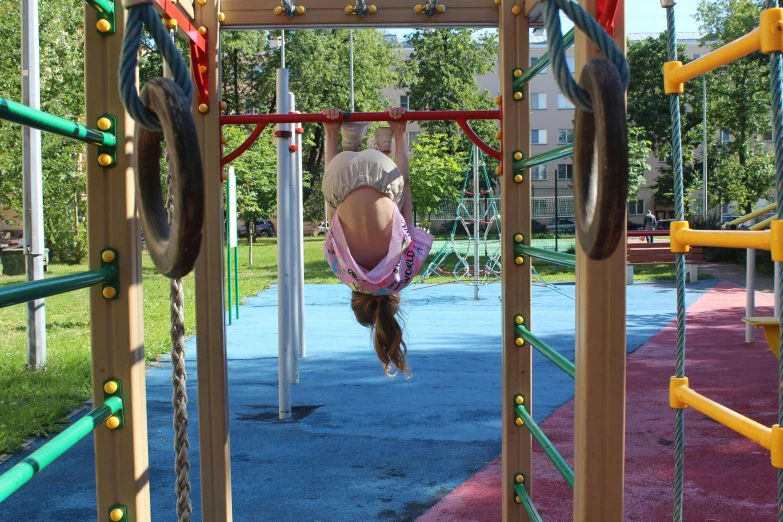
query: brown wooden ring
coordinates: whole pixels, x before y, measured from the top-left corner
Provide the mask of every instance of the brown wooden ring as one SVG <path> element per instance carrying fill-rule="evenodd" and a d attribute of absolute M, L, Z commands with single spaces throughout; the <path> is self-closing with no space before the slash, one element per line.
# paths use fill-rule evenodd
<path fill-rule="evenodd" d="M 575 112 L 573 161 L 574 165 L 574 188 L 577 236 L 582 249 L 591 260 L 603 260 L 611 256 L 625 234 L 628 185 L 628 139 L 625 90 L 615 66 L 607 59 L 591 59 L 583 68 L 579 84 L 590 94 L 593 109 L 592 113 L 576 108 Z"/>
<path fill-rule="evenodd" d="M 200 252 L 204 215 L 204 192 L 203 171 L 197 133 L 191 110 L 191 102 L 174 81 L 157 77 L 147 82 L 140 94 L 141 102 L 160 119 L 162 133 L 149 130 L 140 125 L 136 125 L 134 159 L 137 201 L 147 248 L 158 272 L 172 279 L 185 277 L 193 268 Z M 172 206 L 171 216 L 167 216 L 160 179 L 161 141 L 162 137 L 166 141 Z"/>

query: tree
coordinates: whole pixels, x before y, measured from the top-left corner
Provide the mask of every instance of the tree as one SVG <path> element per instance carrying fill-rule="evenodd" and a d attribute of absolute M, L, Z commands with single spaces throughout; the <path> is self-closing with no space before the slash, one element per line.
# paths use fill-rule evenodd
<path fill-rule="evenodd" d="M 476 78 L 495 68 L 498 54 L 498 38 L 496 33 L 482 32 L 472 29 L 419 29 L 408 36 L 408 43 L 413 49 L 403 68 L 398 87 L 407 90 L 411 110 L 490 110 L 496 107 L 493 99 L 487 90 L 480 87 Z M 421 126 L 431 134 L 443 134 L 445 144 L 451 152 L 467 152 L 473 146 L 454 121 L 421 122 Z M 489 144 L 497 149 L 498 141 L 495 136 L 498 130 L 497 123 L 492 121 L 472 122 L 477 133 Z"/>
<path fill-rule="evenodd" d="M 459 195 L 459 185 L 464 176 L 465 168 L 467 161 L 467 154 L 463 153 L 452 154 L 448 150 L 446 143 L 447 138 L 445 134 L 436 134 L 422 133 L 413 145 L 410 165 L 410 185 L 411 197 L 416 209 L 417 214 L 426 216 L 426 222 L 439 209 L 441 202 L 448 200 L 456 201 Z"/>
<path fill-rule="evenodd" d="M 628 130 L 629 134 L 629 168 L 628 201 L 635 201 L 639 190 L 646 182 L 644 174 L 652 168 L 647 162 L 651 152 L 651 142 L 643 137 L 643 129 L 636 127 L 629 126 Z"/>

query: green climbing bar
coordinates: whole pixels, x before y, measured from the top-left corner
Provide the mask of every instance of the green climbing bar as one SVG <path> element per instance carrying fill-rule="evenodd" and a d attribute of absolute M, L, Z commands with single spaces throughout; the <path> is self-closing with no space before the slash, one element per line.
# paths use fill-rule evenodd
<path fill-rule="evenodd" d="M 523 484 L 515 484 L 514 489 L 515 493 L 528 515 L 531 521 L 532 522 L 543 522 L 543 520 L 535 507 Z"/>
<path fill-rule="evenodd" d="M 539 427 L 534 421 L 523 405 L 515 405 L 515 413 L 520 417 L 531 434 L 536 440 L 550 460 L 572 489 L 574 486 L 574 475 L 573 471 L 566 461 Z"/>
<path fill-rule="evenodd" d="M 77 274 L 56 277 L 21 283 L 0 288 L 0 308 L 28 302 L 34 300 L 41 299 L 110 281 L 119 276 L 118 270 L 112 266 L 107 266 L 103 268 Z"/>
<path fill-rule="evenodd" d="M 516 336 L 523 339 L 534 347 L 548 359 L 556 365 L 571 377 L 575 379 L 575 366 L 572 362 L 541 340 L 526 328 L 521 325 L 515 325 Z"/>
<path fill-rule="evenodd" d="M 528 246 L 517 242 L 514 246 L 516 256 L 520 256 L 525 255 L 568 267 L 575 268 L 575 255 L 546 250 Z"/>
<path fill-rule="evenodd" d="M 547 51 L 529 68 L 523 72 L 522 76 L 517 80 L 523 85 L 527 83 L 540 73 L 545 68 L 550 64 L 549 52 Z M 564 48 L 567 49 L 573 45 L 574 41 L 574 30 L 572 27 L 563 37 Z"/>
<path fill-rule="evenodd" d="M 104 13 L 109 14 L 114 12 L 114 4 L 107 0 L 86 0 L 87 3 L 97 11 Z"/>
<path fill-rule="evenodd" d="M 78 140 L 90 144 L 106 147 L 116 147 L 116 138 L 112 134 L 89 128 L 81 124 L 70 121 L 4 98 L 0 97 L 0 118 L 9 121 L 34 128 L 43 131 Z"/>
<path fill-rule="evenodd" d="M 122 409 L 122 400 L 118 397 L 111 397 L 101 405 L 77 421 L 42 447 L 0 476 L 0 502 L 2 502 L 26 483 L 36 474 L 53 462 L 90 433 L 108 418 Z"/>
<path fill-rule="evenodd" d="M 520 170 L 547 163 L 554 160 L 572 156 L 573 152 L 573 144 L 562 146 L 529 158 L 513 162 L 514 171 Z"/>

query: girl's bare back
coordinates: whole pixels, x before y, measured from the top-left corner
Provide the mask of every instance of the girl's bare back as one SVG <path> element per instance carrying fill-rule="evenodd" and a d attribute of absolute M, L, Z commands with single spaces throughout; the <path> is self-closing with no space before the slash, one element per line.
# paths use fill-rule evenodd
<path fill-rule="evenodd" d="M 348 246 L 355 261 L 368 271 L 372 270 L 377 265 L 388 255 L 391 236 L 391 223 L 394 212 L 394 202 L 385 195 L 373 189 L 355 190 L 348 195 L 338 208 L 337 213 L 340 219 Z"/>

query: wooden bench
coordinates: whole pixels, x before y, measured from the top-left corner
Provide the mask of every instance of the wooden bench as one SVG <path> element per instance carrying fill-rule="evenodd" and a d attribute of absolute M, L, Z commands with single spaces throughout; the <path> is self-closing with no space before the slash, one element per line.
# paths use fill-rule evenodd
<path fill-rule="evenodd" d="M 667 265 L 675 264 L 675 253 L 671 252 L 670 242 L 666 241 L 652 243 L 640 242 L 637 238 L 629 238 L 627 244 L 627 285 L 633 285 L 633 266 L 640 266 Z M 698 282 L 697 271 L 697 266 L 705 263 L 703 256 L 703 248 L 698 246 L 692 246 L 689 252 L 685 254 L 685 272 L 686 282 L 693 283 Z"/>

